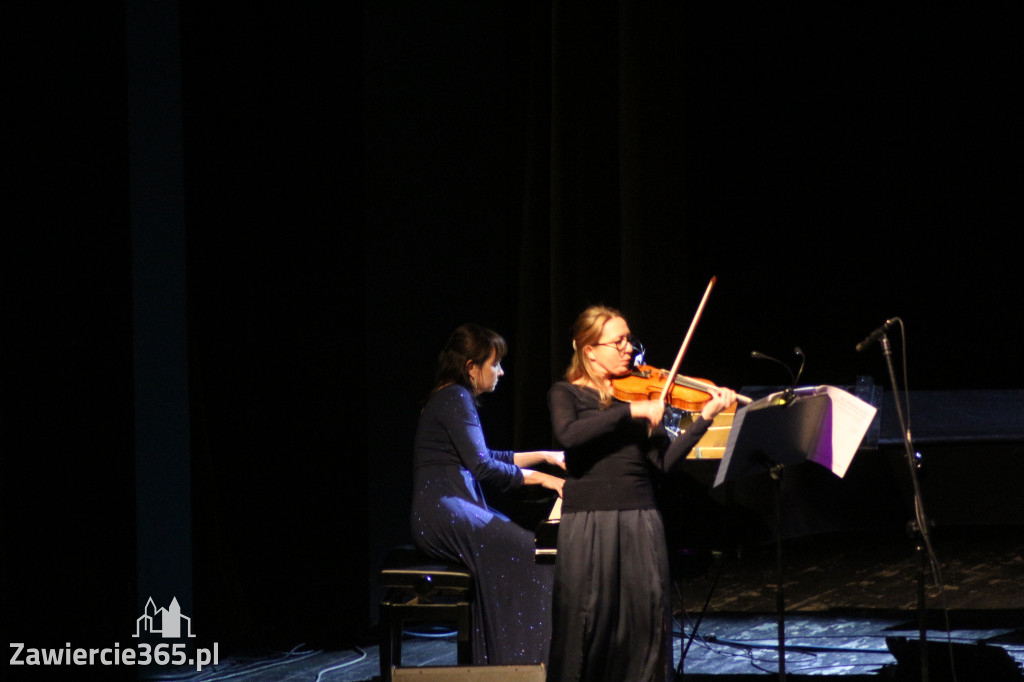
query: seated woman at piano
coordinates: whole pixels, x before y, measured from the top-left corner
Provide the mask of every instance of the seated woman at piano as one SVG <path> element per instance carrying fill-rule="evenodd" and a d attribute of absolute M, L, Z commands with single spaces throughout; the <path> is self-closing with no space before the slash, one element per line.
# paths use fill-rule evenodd
<path fill-rule="evenodd" d="M 672 673 L 670 581 L 667 548 L 661 516 L 656 506 L 653 477 L 680 462 L 708 429 L 713 417 L 737 400 L 734 392 L 725 388 L 709 388 L 711 397 L 691 426 L 671 441 L 662 425 L 664 403 L 658 400 L 620 401 L 613 396 L 613 378 L 630 374 L 632 349 L 629 326 L 619 311 L 598 305 L 582 312 L 573 329 L 573 356 L 565 378 L 551 387 L 548 400 L 555 439 L 564 449 L 567 470 L 558 535 L 553 614 L 553 637 L 549 660 L 548 680 L 629 680 L 633 682 L 670 680 Z"/>
<path fill-rule="evenodd" d="M 553 567 L 535 563 L 534 534 L 488 506 L 483 493 L 488 486 L 506 493 L 525 485 L 539 485 L 561 494 L 563 479 L 531 468 L 543 463 L 565 468 L 561 451 L 518 452 L 491 450 L 486 443 L 477 409 L 477 398 L 494 390 L 504 372 L 500 364 L 508 349 L 501 335 L 475 324 L 464 324 L 454 331 L 439 357 L 435 385 L 420 416 L 415 438 L 414 485 L 411 519 L 412 534 L 417 548 L 437 558 L 464 564 L 474 576 L 476 593 L 473 603 L 473 655 L 475 665 L 532 664 L 546 662 L 550 638 L 550 614 Z"/>

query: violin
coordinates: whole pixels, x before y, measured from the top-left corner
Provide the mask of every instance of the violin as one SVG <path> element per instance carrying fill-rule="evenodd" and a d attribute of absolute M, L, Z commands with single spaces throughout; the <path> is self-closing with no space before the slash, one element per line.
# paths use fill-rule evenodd
<path fill-rule="evenodd" d="M 660 399 L 663 403 L 691 412 L 699 411 L 712 398 L 707 389 L 717 388 L 708 381 L 678 375 L 678 369 L 716 280 L 713 276 L 703 296 L 671 370 L 658 370 L 642 365 L 629 375 L 618 379 L 613 379 L 613 395 L 621 400 L 632 401 Z M 745 396 L 737 395 L 737 403 L 749 404 L 751 399 Z M 734 410 L 736 406 L 731 406 L 729 410 Z"/>
<path fill-rule="evenodd" d="M 620 400 L 628 402 L 661 399 L 667 404 L 684 411 L 691 412 L 699 412 L 711 398 L 709 390 L 717 387 L 708 380 L 683 376 L 676 374 L 668 391 L 665 385 L 669 383 L 670 371 L 640 364 L 628 375 L 612 379 L 612 394 Z M 737 395 L 737 403 L 748 404 L 752 401 L 747 396 Z"/>

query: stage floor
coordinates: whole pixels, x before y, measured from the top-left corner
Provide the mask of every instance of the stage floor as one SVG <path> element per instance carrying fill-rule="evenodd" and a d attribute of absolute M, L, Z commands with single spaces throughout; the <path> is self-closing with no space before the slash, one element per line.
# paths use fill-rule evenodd
<path fill-rule="evenodd" d="M 782 546 L 785 595 L 786 673 L 793 676 L 843 676 L 847 680 L 896 679 L 901 672 L 886 638 L 918 639 L 917 578 L 921 567 L 912 541 L 901 537 L 882 538 L 849 533 L 789 541 Z M 779 612 L 776 606 L 777 561 L 774 546 L 739 553 L 688 557 L 676 579 L 677 633 L 674 656 L 677 663 L 686 649 L 683 671 L 686 680 L 719 680 L 777 677 Z M 957 660 L 1005 658 L 1018 671 L 1024 663 L 1024 526 L 943 529 L 933 534 L 933 545 L 942 568 L 944 583 L 942 592 L 928 581 L 925 616 L 929 649 L 943 645 L 942 662 L 947 661 L 950 648 Z M 368 682 L 379 679 L 378 650 L 370 636 L 364 643 L 318 651 L 301 645 L 290 653 L 272 652 L 250 657 L 232 657 L 196 680 L 229 679 L 250 682 Z M 438 632 L 432 638 L 410 635 L 403 649 L 405 666 L 455 665 L 455 644 Z M 981 671 L 961 672 L 958 664 L 958 682 L 999 679 Z M 941 679 L 936 668 L 932 679 Z"/>
<path fill-rule="evenodd" d="M 786 664 L 788 676 L 843 676 L 846 681 L 896 679 L 897 661 L 886 645 L 886 637 L 918 638 L 915 614 L 899 613 L 883 614 L 826 612 L 815 614 L 786 614 Z M 777 620 L 773 614 L 720 614 L 707 616 L 687 652 L 683 668 L 684 680 L 735 680 L 778 675 Z M 223 663 L 204 680 L 228 679 L 256 682 L 376 682 L 379 678 L 378 648 L 373 645 L 333 651 L 313 650 L 301 647 L 290 653 L 271 653 L 258 657 L 236 657 Z M 975 646 L 979 641 L 1006 651 L 1019 668 L 1024 662 L 1024 631 L 1021 627 L 1023 612 L 1001 612 L 981 614 L 952 614 L 951 642 Z M 403 646 L 403 663 L 407 666 L 436 666 L 455 665 L 455 645 L 451 640 L 409 637 Z M 929 645 L 946 644 L 946 631 L 928 630 Z M 674 658 L 678 663 L 687 638 L 676 637 Z M 958 682 L 992 682 L 993 677 L 967 677 L 961 674 Z"/>

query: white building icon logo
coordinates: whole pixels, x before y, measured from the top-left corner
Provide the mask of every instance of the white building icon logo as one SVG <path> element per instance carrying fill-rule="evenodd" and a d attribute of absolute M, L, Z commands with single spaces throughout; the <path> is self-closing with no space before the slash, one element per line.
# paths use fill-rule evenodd
<path fill-rule="evenodd" d="M 138 618 L 136 632 L 133 637 L 138 638 L 142 632 L 161 634 L 163 638 L 195 637 L 191 629 L 191 619 L 181 613 L 181 608 L 174 596 L 169 607 L 157 609 L 151 596 L 146 603 L 143 615 Z M 182 634 L 183 629 L 188 634 Z"/>

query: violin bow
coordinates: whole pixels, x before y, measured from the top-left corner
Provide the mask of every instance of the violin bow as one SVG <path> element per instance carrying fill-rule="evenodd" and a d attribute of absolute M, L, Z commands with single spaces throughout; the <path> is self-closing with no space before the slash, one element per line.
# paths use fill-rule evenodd
<path fill-rule="evenodd" d="M 716 282 L 716 277 L 713 276 L 708 285 L 682 344 L 662 390 L 660 398 L 664 403 L 668 394 L 675 382 L 675 378 L 682 360 L 704 308 L 713 287 Z"/>

